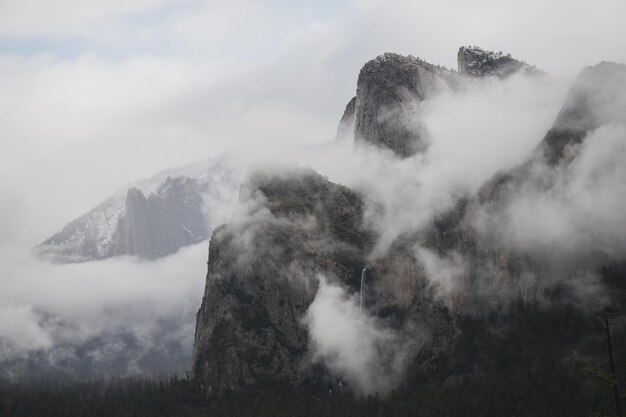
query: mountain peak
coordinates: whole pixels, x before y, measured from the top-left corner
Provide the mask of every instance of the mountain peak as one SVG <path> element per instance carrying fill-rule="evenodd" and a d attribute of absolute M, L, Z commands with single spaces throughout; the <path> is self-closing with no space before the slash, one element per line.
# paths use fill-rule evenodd
<path fill-rule="evenodd" d="M 419 58 L 391 53 L 385 53 L 366 63 L 360 71 L 357 83 L 357 91 L 355 103 L 355 142 L 365 143 L 393 151 L 398 157 L 405 158 L 424 151 L 429 146 L 425 131 L 413 123 L 406 123 L 406 112 L 414 110 L 415 104 L 427 98 L 432 97 L 449 86 L 456 77 L 456 73 L 443 67 L 431 64 Z"/>
<path fill-rule="evenodd" d="M 458 71 L 462 74 L 474 77 L 493 76 L 505 77 L 521 70 L 531 73 L 540 73 L 538 69 L 512 57 L 511 54 L 504 54 L 502 51 L 496 52 L 485 50 L 477 46 L 463 46 L 459 48 L 457 56 Z"/>

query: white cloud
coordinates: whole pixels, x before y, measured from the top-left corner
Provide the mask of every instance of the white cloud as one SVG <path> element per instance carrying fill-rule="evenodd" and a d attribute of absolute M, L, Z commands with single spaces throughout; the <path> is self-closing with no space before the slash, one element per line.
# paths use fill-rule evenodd
<path fill-rule="evenodd" d="M 65 0 L 52 2 L 35 0 L 26 0 L 22 1 L 0 1 L 0 36 L 26 37 L 67 35 L 87 32 L 97 26 L 104 24 L 116 17 L 148 12 L 156 9 L 166 4 L 168 0 L 135 0 L 131 1 L 117 0 L 94 0 L 87 2 L 76 0 Z"/>
<path fill-rule="evenodd" d="M 326 278 L 320 277 L 318 293 L 307 311 L 304 321 L 308 328 L 315 357 L 325 363 L 335 374 L 344 378 L 362 395 L 387 394 L 400 383 L 403 378 L 410 352 L 415 353 L 415 345 L 399 333 L 387 328 L 375 317 L 369 316 L 367 312 L 360 311 L 357 298 L 347 294 L 340 286 L 327 282 Z"/>
<path fill-rule="evenodd" d="M 155 261 L 141 261 L 134 258 L 119 258 L 97 262 L 67 265 L 53 265 L 35 260 L 17 251 L 3 250 L 0 273 L 0 362 L 25 359 L 34 354 L 43 354 L 47 365 L 57 365 L 69 372 L 88 361 L 84 357 L 81 364 L 76 357 L 76 349 L 82 346 L 95 371 L 98 366 L 124 366 L 129 371 L 144 372 L 178 366 L 190 357 L 193 344 L 193 330 L 195 326 L 195 314 L 202 298 L 206 268 L 207 242 L 179 250 L 177 254 Z M 161 364 L 140 365 L 139 362 L 158 351 L 165 358 Z M 84 343 L 95 338 L 99 343 L 85 348 Z M 74 362 L 62 364 L 69 356 Z"/>
<path fill-rule="evenodd" d="M 4 305 L 0 304 L 0 362 L 11 360 L 26 358 L 30 352 L 47 349 L 53 346 L 52 338 L 46 330 L 39 326 L 40 319 L 33 310 L 32 306 L 26 305 L 16 305 L 12 304 Z"/>

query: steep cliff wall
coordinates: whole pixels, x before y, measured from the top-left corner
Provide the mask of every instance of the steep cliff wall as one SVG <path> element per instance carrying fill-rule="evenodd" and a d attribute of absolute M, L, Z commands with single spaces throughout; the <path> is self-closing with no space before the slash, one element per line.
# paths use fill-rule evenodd
<path fill-rule="evenodd" d="M 400 157 L 408 157 L 424 150 L 428 147 L 428 136 L 419 122 L 419 103 L 426 98 L 433 96 L 454 83 L 456 74 L 442 67 L 436 66 L 413 57 L 387 53 L 367 62 L 359 73 L 355 105 L 355 143 L 365 143 L 392 151 Z"/>
<path fill-rule="evenodd" d="M 312 363 L 308 348 L 308 334 L 301 321 L 317 290 L 317 275 L 321 274 L 349 286 L 357 285 L 356 276 L 365 262 L 364 257 L 373 241 L 373 235 L 362 225 L 363 201 L 359 195 L 341 185 L 333 184 L 309 169 L 286 169 L 271 173 L 255 171 L 241 187 L 242 205 L 248 209 L 244 217 L 237 222 L 221 227 L 214 232 L 210 243 L 207 282 L 201 308 L 198 313 L 193 364 L 194 375 L 207 395 L 219 395 L 246 387 L 273 386 L 284 382 L 296 386 L 312 379 Z"/>
<path fill-rule="evenodd" d="M 153 259 L 174 253 L 181 247 L 199 242 L 208 238 L 208 227 L 203 211 L 203 192 L 198 182 L 190 178 L 179 177 L 175 178 L 167 178 L 157 191 L 146 198 L 139 189 L 130 189 L 127 194 L 125 214 L 119 219 L 108 250 L 108 256 L 123 255 L 137 255 L 149 259 Z"/>

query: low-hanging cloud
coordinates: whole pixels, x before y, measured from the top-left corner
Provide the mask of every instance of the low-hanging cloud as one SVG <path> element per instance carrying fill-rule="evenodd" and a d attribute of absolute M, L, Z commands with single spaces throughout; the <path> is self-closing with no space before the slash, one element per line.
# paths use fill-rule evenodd
<path fill-rule="evenodd" d="M 182 249 L 178 253 L 157 261 L 144 261 L 133 258 L 120 258 L 97 262 L 67 265 L 51 265 L 14 252 L 12 262 L 2 264 L 0 283 L 3 289 L 0 299 L 0 360 L 4 369 L 0 377 L 18 376 L 22 373 L 52 371 L 74 376 L 182 371 L 189 365 L 192 347 L 196 312 L 202 296 L 206 263 L 206 242 Z"/>
<path fill-rule="evenodd" d="M 304 148 L 298 143 L 278 148 L 274 155 L 259 159 L 256 146 L 240 150 L 236 164 L 243 170 L 247 165 L 279 160 L 312 167 L 332 180 L 361 191 L 367 198 L 367 222 L 382 235 L 372 257 L 383 254 L 400 233 L 427 227 L 435 215 L 449 208 L 459 196 L 474 193 L 481 184 L 498 170 L 520 161 L 550 124 L 563 98 L 564 82 L 553 78 L 519 76 L 504 80 L 470 81 L 461 90 L 447 91 L 408 109 L 407 118 L 418 117 L 430 138 L 430 146 L 424 154 L 403 160 L 374 148 L 353 149 L 351 141 L 340 141 Z M 10 275 L 22 277 L 19 285 L 3 282 L 7 287 L 6 298 L 13 310 L 18 309 L 36 347 L 27 352 L 30 356 L 43 354 L 46 361 L 60 367 L 76 358 L 77 347 L 91 343 L 95 346 L 83 356 L 97 370 L 121 358 L 127 372 L 150 370 L 150 364 L 139 359 L 155 351 L 184 353 L 174 365 L 180 366 L 191 352 L 194 314 L 201 298 L 207 246 L 200 244 L 153 264 L 126 258 L 79 265 L 51 266 L 22 257 L 20 268 L 15 262 L 8 264 Z M 336 374 L 343 377 L 364 394 L 385 393 L 401 381 L 412 350 L 421 342 L 385 328 L 382 322 L 358 311 L 353 300 L 340 287 L 322 281 L 320 291 L 306 318 L 317 359 L 325 363 Z M 427 257 L 433 282 L 437 281 L 443 296 L 455 287 L 455 279 L 462 271 L 465 260 L 456 257 L 442 263 L 424 251 L 421 258 Z M 21 358 L 18 353 L 25 342 L 8 330 L 5 335 L 7 358 Z M 37 285 L 43 275 L 52 291 L 27 293 L 27 288 Z M 249 209 L 245 204 L 237 211 L 227 210 L 232 221 L 250 216 Z M 333 329 L 339 322 L 343 331 L 338 338 Z"/>
<path fill-rule="evenodd" d="M 494 236 L 502 243 L 519 251 L 565 264 L 582 265 L 596 265 L 621 259 L 626 255 L 626 215 L 623 208 L 626 203 L 626 187 L 623 180 L 626 176 L 626 168 L 623 163 L 626 153 L 626 128 L 624 124 L 604 126 L 589 134 L 575 152 L 577 156 L 568 166 L 555 168 L 544 166 L 536 167 L 532 175 L 539 175 L 543 184 L 550 184 L 547 188 L 530 179 L 500 210 L 478 213 L 476 226 L 481 232 Z"/>
<path fill-rule="evenodd" d="M 536 143 L 533 151 L 517 152 L 527 162 L 522 165 L 509 162 L 501 171 L 513 173 L 514 179 L 510 188 L 505 187 L 499 197 L 472 205 L 466 221 L 469 233 L 474 233 L 472 244 L 480 247 L 483 255 L 451 253 L 442 255 L 417 246 L 416 257 L 425 268 L 426 275 L 437 289 L 449 298 L 458 290 L 460 279 L 441 279 L 451 276 L 444 271 L 456 271 L 454 275 L 461 277 L 471 274 L 476 277 L 472 290 L 482 297 L 505 302 L 520 296 L 535 300 L 541 297 L 542 291 L 556 286 L 567 289 L 571 301 L 583 308 L 596 308 L 610 301 L 599 272 L 600 266 L 623 261 L 626 256 L 626 218 L 623 208 L 626 203 L 626 189 L 623 182 L 626 172 L 623 162 L 626 155 L 626 110 L 623 92 L 625 70 L 609 63 L 592 70 L 586 69 L 577 82 L 566 106 L 589 104 L 590 117 L 598 125 L 588 132 L 581 143 L 571 143 L 564 149 L 564 158 L 557 164 L 546 161 Z M 576 130 L 580 123 L 580 115 L 573 119 L 559 116 L 556 127 L 567 132 Z M 450 263 L 470 265 L 479 256 L 481 262 L 471 270 L 468 266 L 449 269 Z M 590 77 L 591 71 L 603 72 L 601 76 Z M 508 263 L 513 260 L 518 264 L 514 268 Z M 512 142 L 519 144 L 519 138 Z"/>
<path fill-rule="evenodd" d="M 289 160 L 312 167 L 333 181 L 342 183 L 362 192 L 368 200 L 366 219 L 381 235 L 372 256 L 382 255 L 400 233 L 422 229 L 431 223 L 434 215 L 445 212 L 461 197 L 475 194 L 480 186 L 497 172 L 522 162 L 550 127 L 563 101 L 568 83 L 558 78 L 547 76 L 536 77 L 520 74 L 506 79 L 464 80 L 460 88 L 447 90 L 416 105 L 412 103 L 399 109 L 407 123 L 417 119 L 428 136 L 430 144 L 425 152 L 406 159 L 399 159 L 390 152 L 371 147 L 363 146 L 354 149 L 350 140 L 340 140 L 328 145 L 304 150 L 289 150 Z M 287 158 L 287 154 L 279 153 L 278 159 Z"/>
<path fill-rule="evenodd" d="M 321 361 L 336 375 L 345 379 L 361 395 L 386 394 L 399 385 L 405 374 L 408 361 L 418 348 L 416 340 L 411 340 L 399 332 L 389 329 L 377 318 L 360 309 L 357 296 L 348 294 L 339 284 L 329 283 L 325 277 L 319 277 L 319 290 L 304 318 L 304 322 L 308 328 L 315 360 Z"/>

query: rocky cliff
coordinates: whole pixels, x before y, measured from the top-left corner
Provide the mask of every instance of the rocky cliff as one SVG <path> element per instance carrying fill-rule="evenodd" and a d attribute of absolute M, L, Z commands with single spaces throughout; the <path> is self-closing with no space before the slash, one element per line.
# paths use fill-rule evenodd
<path fill-rule="evenodd" d="M 402 159 L 424 151 L 429 145 L 428 133 L 421 124 L 420 115 L 420 106 L 424 100 L 433 98 L 442 92 L 451 89 L 457 89 L 462 83 L 463 77 L 480 77 L 497 76 L 503 78 L 521 71 L 527 74 L 540 74 L 541 71 L 508 55 L 487 51 L 477 47 L 460 47 L 458 54 L 458 73 L 440 66 L 431 64 L 415 57 L 387 53 L 365 63 L 358 76 L 356 96 L 348 104 L 338 127 L 338 137 L 344 137 L 348 129 L 353 126 L 355 144 L 364 143 L 391 151 Z"/>
<path fill-rule="evenodd" d="M 460 48 L 457 55 L 458 70 L 459 74 L 475 77 L 494 76 L 505 77 L 517 72 L 521 71 L 532 74 L 541 72 L 536 68 L 514 58 L 509 54 L 504 54 L 501 52 L 494 52 L 485 50 L 475 46 L 465 46 Z"/>
<path fill-rule="evenodd" d="M 550 173 L 554 173 L 560 166 L 569 164 L 579 155 L 583 141 L 595 130 L 604 126 L 617 125 L 623 122 L 622 110 L 626 110 L 626 65 L 603 62 L 596 65 L 585 68 L 577 77 L 569 91 L 564 103 L 553 124 L 535 150 L 524 163 L 517 167 L 498 173 L 479 190 L 478 197 L 481 203 L 492 203 L 518 191 L 526 184 L 533 184 L 547 188 L 550 184 Z"/>
<path fill-rule="evenodd" d="M 127 192 L 125 213 L 119 219 L 109 247 L 109 256 L 122 255 L 136 255 L 149 259 L 154 259 L 174 253 L 181 247 L 197 243 L 208 238 L 207 222 L 203 212 L 203 191 L 198 182 L 190 178 L 179 177 L 175 178 L 167 178 L 157 190 L 146 198 L 140 190 L 133 188 Z"/>
<path fill-rule="evenodd" d="M 363 225 L 363 201 L 359 195 L 343 186 L 331 183 L 310 169 L 285 169 L 271 173 L 259 171 L 250 175 L 240 191 L 241 202 L 248 210 L 240 221 L 219 228 L 213 234 L 210 244 L 206 289 L 197 319 L 193 366 L 194 375 L 208 395 L 219 395 L 246 387 L 273 386 L 284 382 L 297 386 L 311 379 L 313 370 L 308 345 L 308 334 L 301 321 L 317 290 L 316 275 L 321 274 L 350 286 L 357 286 L 357 275 L 365 262 L 364 257 L 373 241 L 373 236 Z"/>
<path fill-rule="evenodd" d="M 355 112 L 356 96 L 350 100 L 346 106 L 343 114 L 338 126 L 336 137 L 340 140 L 346 138 L 353 139 L 355 122 Z"/>
<path fill-rule="evenodd" d="M 593 66 L 585 68 L 577 77 L 553 126 L 540 145 L 542 155 L 548 163 L 555 165 L 565 159 L 575 156 L 567 151 L 574 152 L 574 147 L 582 142 L 588 133 L 602 126 L 621 122 L 623 118 L 621 111 L 625 108 L 626 66 L 622 64 L 603 62 Z"/>
<path fill-rule="evenodd" d="M 355 103 L 355 126 L 354 135 L 355 143 L 364 143 L 392 151 L 400 157 L 408 157 L 425 150 L 428 145 L 428 135 L 415 117 L 407 117 L 407 113 L 414 114 L 419 111 L 419 105 L 421 101 L 440 92 L 454 83 L 456 74 L 446 69 L 409 56 L 387 53 L 367 62 L 359 73 Z"/>
<path fill-rule="evenodd" d="M 498 220 L 509 215 L 506 206 L 512 197 L 529 187 L 544 197 L 555 193 L 558 176 L 552 174 L 576 160 L 582 145 L 600 128 L 624 123 L 626 72 L 623 65 L 604 63 L 585 69 L 577 79 L 551 129 L 523 165 L 494 175 L 476 194 L 459 199 L 452 209 L 435 216 L 430 224 L 418 230 L 407 229 L 384 254 L 375 256 L 370 253 L 376 238 L 363 220 L 368 198 L 345 187 L 330 182 L 311 170 L 278 170 L 252 173 L 240 191 L 241 204 L 246 210 L 240 220 L 216 230 L 211 240 L 205 296 L 198 314 L 193 369 L 195 378 L 208 396 L 249 387 L 269 387 L 281 381 L 296 387 L 332 370 L 314 370 L 309 335 L 301 323 L 316 294 L 318 273 L 327 276 L 349 291 L 358 293 L 363 314 L 376 320 L 377 325 L 413 338 L 409 354 L 411 374 L 445 378 L 464 372 L 480 372 L 480 366 L 492 366 L 503 347 L 522 355 L 531 354 L 538 340 L 522 340 L 508 322 L 527 323 L 529 317 L 555 320 L 541 335 L 554 340 L 554 328 L 564 323 L 563 343 L 576 343 L 582 332 L 568 317 L 587 321 L 585 301 L 572 295 L 571 281 L 580 273 L 597 274 L 602 261 L 565 267 L 546 254 L 521 250 L 506 239 L 507 229 Z M 418 129 L 411 128 L 401 119 L 407 107 L 458 83 L 460 75 L 413 58 L 387 54 L 367 63 L 360 72 L 354 108 L 356 141 L 393 151 L 398 157 L 408 157 L 425 149 L 429 139 Z M 496 53 L 494 61 L 471 61 L 476 50 L 464 51 L 459 63 L 474 76 L 505 76 L 526 67 Z M 621 290 L 602 300 L 622 303 Z M 342 121 L 353 117 L 350 105 Z M 566 313 L 559 309 L 567 303 Z"/>
<path fill-rule="evenodd" d="M 481 187 L 475 196 L 461 201 L 449 212 L 435 219 L 431 228 L 424 234 L 413 237 L 413 241 L 437 254 L 441 259 L 449 260 L 458 255 L 465 260 L 466 266 L 463 273 L 456 277 L 457 287 L 449 295 L 452 299 L 446 303 L 461 312 L 475 312 L 478 307 L 487 309 L 504 305 L 514 297 L 529 302 L 545 301 L 547 297 L 554 301 L 556 288 L 560 289 L 559 295 L 583 305 L 574 277 L 582 275 L 598 276 L 601 265 L 615 263 L 615 257 L 603 254 L 599 247 L 591 247 L 575 255 L 565 249 L 528 246 L 517 243 L 511 225 L 521 221 L 514 218 L 517 204 L 530 196 L 539 203 L 548 201 L 552 204 L 560 199 L 571 198 L 571 178 L 576 176 L 578 159 L 585 148 L 594 145 L 589 141 L 598 140 L 594 135 L 597 130 L 625 124 L 624 117 L 618 109 L 626 109 L 626 66 L 621 64 L 602 63 L 584 69 L 575 80 L 553 125 L 525 162 L 518 166 L 498 173 Z M 604 293 L 605 302 L 621 302 Z M 588 284 L 589 288 L 581 289 L 589 296 L 594 284 Z M 557 242 L 564 248 L 569 247 L 569 242 Z M 602 167 L 598 167 L 595 176 L 600 176 Z M 562 255 L 553 257 L 550 253 L 558 253 Z M 552 227 L 548 221 L 546 228 Z M 570 284 L 570 290 L 564 290 Z"/>

